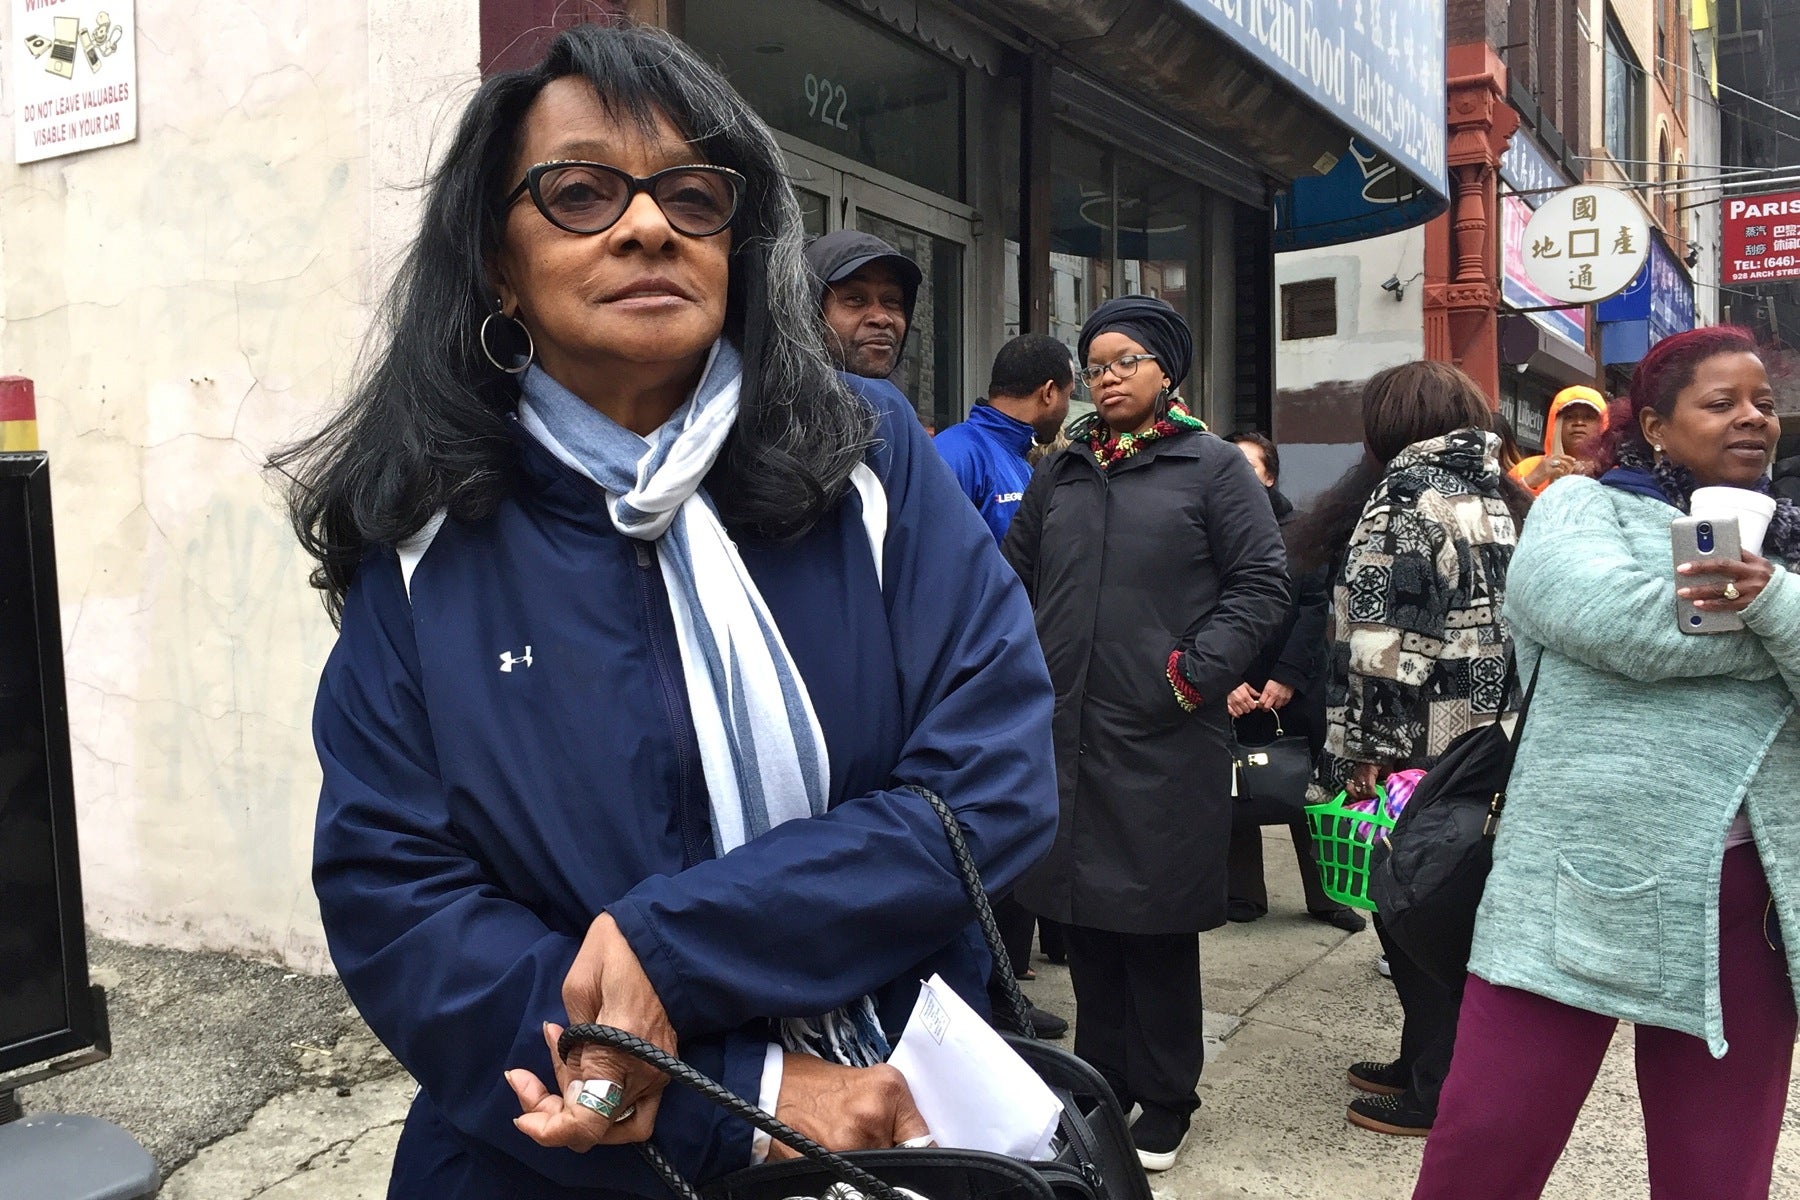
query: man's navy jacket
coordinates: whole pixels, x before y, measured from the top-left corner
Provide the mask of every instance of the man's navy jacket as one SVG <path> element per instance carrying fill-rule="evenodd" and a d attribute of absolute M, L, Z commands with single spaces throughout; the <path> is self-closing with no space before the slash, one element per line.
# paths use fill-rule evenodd
<path fill-rule="evenodd" d="M 1048 850 L 1056 818 L 1049 682 L 1023 590 L 902 397 L 886 382 L 847 380 L 879 410 L 879 442 L 867 460 L 884 487 L 889 517 L 880 583 L 856 492 L 800 540 L 740 546 L 806 684 L 830 749 L 830 812 L 783 825 L 720 859 L 712 854 L 710 812 L 656 548 L 615 532 L 597 486 L 514 427 L 522 481 L 488 518 L 443 523 L 407 579 L 392 551 L 366 559 L 347 597 L 340 638 L 323 672 L 313 726 L 324 775 L 313 874 L 334 962 L 363 1017 L 422 1086 L 397 1152 L 393 1196 L 544 1198 L 626 1192 L 662 1197 L 666 1191 L 628 1146 L 577 1153 L 539 1148 L 511 1125 L 519 1108 L 501 1073 L 519 1067 L 552 1079 L 540 1023 L 566 1021 L 560 988 L 587 928 L 601 910 L 613 914 L 663 1001 L 688 1062 L 755 1101 L 773 1016 L 812 1016 L 873 993 L 890 1034 L 903 1028 L 920 980 L 937 970 L 979 1009 L 989 964 L 935 815 L 904 783 L 933 789 L 956 810 L 989 886 L 1002 891 Z M 753 1131 L 679 1086 L 668 1088 L 654 1140 L 692 1180 L 746 1165 Z"/>

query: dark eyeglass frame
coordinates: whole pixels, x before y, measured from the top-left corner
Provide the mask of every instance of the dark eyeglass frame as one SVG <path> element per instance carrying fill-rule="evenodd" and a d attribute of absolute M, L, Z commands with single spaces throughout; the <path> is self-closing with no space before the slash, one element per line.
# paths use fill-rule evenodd
<path fill-rule="evenodd" d="M 689 237 L 711 237 L 725 230 L 735 219 L 741 206 L 747 182 L 742 174 L 730 168 L 709 164 L 684 164 L 668 167 L 647 177 L 638 177 L 612 165 L 583 160 L 556 160 L 535 164 L 527 169 L 522 180 L 507 196 L 500 209 L 503 218 L 522 195 L 529 194 L 535 207 L 546 220 L 559 229 L 580 235 L 599 234 L 612 227 L 627 212 L 639 193 L 648 193 L 671 228 Z M 603 172 L 625 182 L 628 190 L 620 210 L 604 224 L 590 230 L 570 226 L 553 215 L 541 192 L 541 181 L 550 171 L 575 167 L 589 168 Z M 701 231 L 684 228 L 671 217 L 654 189 L 660 181 L 672 175 L 696 172 L 715 175 L 725 180 L 731 191 L 731 203 L 724 220 L 715 227 Z"/>
<path fill-rule="evenodd" d="M 1135 353 L 1121 356 L 1113 361 L 1095 366 L 1091 365 L 1078 370 L 1077 375 L 1083 384 L 1090 387 L 1105 374 L 1110 373 L 1116 378 L 1123 381 L 1133 377 L 1142 363 L 1146 361 L 1157 361 L 1157 355 L 1146 353 Z"/>

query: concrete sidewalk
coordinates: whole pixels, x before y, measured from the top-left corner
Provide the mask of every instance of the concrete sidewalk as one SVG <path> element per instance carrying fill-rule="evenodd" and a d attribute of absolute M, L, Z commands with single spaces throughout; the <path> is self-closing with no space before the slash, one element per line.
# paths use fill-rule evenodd
<path fill-rule="evenodd" d="M 164 1166 L 168 1200 L 379 1200 L 413 1085 L 355 1017 L 335 980 L 308 978 L 218 955 L 179 954 L 96 942 L 91 948 L 97 977 L 112 993 L 115 1058 L 23 1095 L 29 1110 L 86 1112 L 116 1121 L 136 1134 Z M 1367 1133 L 1346 1125 L 1344 1068 L 1355 1059 L 1389 1057 L 1398 1046 L 1399 1012 L 1391 986 L 1372 969 L 1379 948 L 1371 932 L 1347 936 L 1305 917 L 1285 829 L 1266 832 L 1273 914 L 1257 923 L 1214 931 L 1201 938 L 1210 1062 L 1202 1082 L 1203 1105 L 1181 1162 L 1152 1181 L 1159 1200 L 1395 1200 L 1409 1195 L 1423 1143 Z M 1628 1033 L 1616 1042 L 1546 1196 L 1554 1200 L 1631 1200 L 1648 1192 Z M 1067 970 L 1040 961 L 1027 993 L 1041 1006 L 1074 1017 Z M 1791 1105 L 1772 1194 L 1800 1197 L 1800 1116 Z"/>

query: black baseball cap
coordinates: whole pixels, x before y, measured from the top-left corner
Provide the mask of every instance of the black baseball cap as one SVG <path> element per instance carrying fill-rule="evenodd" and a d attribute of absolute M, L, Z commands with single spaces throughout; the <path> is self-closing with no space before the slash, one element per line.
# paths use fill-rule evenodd
<path fill-rule="evenodd" d="M 908 320 L 912 318 L 918 291 L 922 281 L 922 270 L 912 259 L 878 237 L 858 230 L 846 229 L 821 236 L 809 244 L 804 252 L 805 260 L 818 286 L 821 302 L 825 287 L 849 277 L 869 263 L 882 262 L 889 266 L 900 280 L 903 289 Z"/>

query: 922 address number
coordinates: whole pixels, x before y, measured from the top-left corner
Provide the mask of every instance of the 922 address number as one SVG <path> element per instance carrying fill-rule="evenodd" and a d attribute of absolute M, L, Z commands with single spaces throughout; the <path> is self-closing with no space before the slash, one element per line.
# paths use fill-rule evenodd
<path fill-rule="evenodd" d="M 809 104 L 809 116 L 815 117 L 827 126 L 841 130 L 850 129 L 844 118 L 848 103 L 848 95 L 846 87 L 827 78 L 808 73 L 804 80 L 804 91 Z"/>

